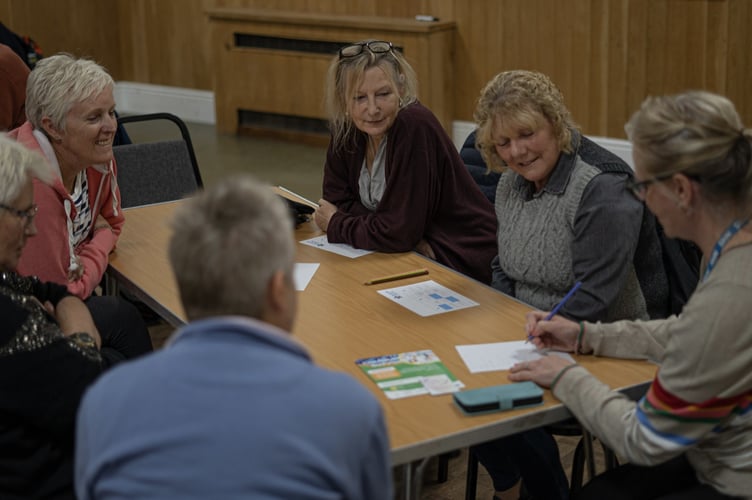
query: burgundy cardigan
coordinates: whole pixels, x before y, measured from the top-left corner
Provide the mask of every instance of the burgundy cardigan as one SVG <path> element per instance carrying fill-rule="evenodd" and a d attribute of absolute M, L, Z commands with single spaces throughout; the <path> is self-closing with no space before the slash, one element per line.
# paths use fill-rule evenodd
<path fill-rule="evenodd" d="M 327 232 L 329 243 L 348 243 L 354 247 L 384 252 L 405 252 L 413 250 L 422 238 L 431 245 L 438 262 L 485 283 L 490 283 L 490 262 L 497 253 L 495 209 L 482 193 L 468 172 L 453 143 L 431 111 L 417 102 L 401 109 L 388 133 L 385 166 L 386 188 L 376 210 L 372 212 L 360 203 L 358 180 L 366 149 L 366 134 L 357 131 L 353 142 L 335 152 L 330 141 L 324 175 L 323 198 L 337 206 L 338 210 L 330 220 Z"/>

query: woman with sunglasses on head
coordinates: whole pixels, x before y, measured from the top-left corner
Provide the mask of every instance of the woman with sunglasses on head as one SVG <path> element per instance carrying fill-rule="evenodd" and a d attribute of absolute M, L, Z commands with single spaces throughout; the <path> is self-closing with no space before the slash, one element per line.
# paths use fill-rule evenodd
<path fill-rule="evenodd" d="M 646 394 L 638 403 L 610 390 L 578 365 L 554 356 L 512 367 L 510 380 L 532 380 L 551 390 L 589 430 L 629 463 L 595 478 L 583 491 L 581 498 L 646 499 L 662 498 L 705 499 L 749 498 L 752 487 L 752 310 L 752 227 L 748 224 L 752 211 L 752 130 L 745 129 L 732 103 L 723 96 L 697 91 L 672 96 L 647 98 L 625 127 L 633 145 L 637 181 L 630 187 L 656 215 L 669 236 L 691 240 L 703 251 L 704 269 L 700 283 L 680 315 L 650 322 L 624 321 L 613 323 L 574 322 L 558 315 L 546 322 L 543 313 L 529 313 L 527 327 L 537 346 L 572 352 L 633 359 L 649 359 L 659 364 L 658 372 Z"/>
<path fill-rule="evenodd" d="M 36 234 L 33 178 L 38 177 L 48 182 L 52 179 L 44 159 L 4 135 L 0 135 L 0 319 L 0 466 L 0 499 L 48 498 L 73 500 L 73 441 L 76 412 L 83 393 L 102 371 L 102 361 L 98 348 L 100 341 L 99 334 L 85 305 L 77 298 L 68 293 L 65 286 L 19 275 L 16 270 L 20 254 L 27 240 Z"/>
<path fill-rule="evenodd" d="M 317 225 L 327 233 L 329 242 L 350 244 L 354 247 L 384 252 L 404 252 L 414 250 L 445 265 L 485 283 L 490 283 L 490 262 L 495 252 L 496 224 L 492 206 L 483 195 L 467 171 L 453 143 L 434 115 L 417 100 L 417 83 L 415 73 L 402 55 L 387 41 L 363 41 L 341 49 L 329 67 L 326 99 L 332 135 L 327 154 L 323 183 L 323 198 L 313 217 Z"/>

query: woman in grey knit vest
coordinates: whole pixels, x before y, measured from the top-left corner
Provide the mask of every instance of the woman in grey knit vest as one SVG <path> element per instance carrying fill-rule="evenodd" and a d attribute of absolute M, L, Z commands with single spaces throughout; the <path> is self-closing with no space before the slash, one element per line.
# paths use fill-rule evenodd
<path fill-rule="evenodd" d="M 564 316 L 576 320 L 648 319 L 667 315 L 668 287 L 654 217 L 628 192 L 627 183 L 634 173 L 620 158 L 581 135 L 564 103 L 562 93 L 545 74 L 527 71 L 508 71 L 499 74 L 488 83 L 481 93 L 475 116 L 478 123 L 477 145 L 489 169 L 501 173 L 496 192 L 495 207 L 498 224 L 498 253 L 492 265 L 494 287 L 540 310 L 551 310 L 579 280 L 581 287 L 559 312 Z M 522 479 L 532 498 L 563 499 L 568 497 L 568 487 L 553 437 L 541 428 L 477 446 L 473 451 L 492 476 L 499 499 Z"/>

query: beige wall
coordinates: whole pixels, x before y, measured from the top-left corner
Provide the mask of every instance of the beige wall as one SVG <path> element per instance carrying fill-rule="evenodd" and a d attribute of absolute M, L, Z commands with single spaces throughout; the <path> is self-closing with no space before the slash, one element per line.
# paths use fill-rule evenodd
<path fill-rule="evenodd" d="M 736 103 L 746 123 L 752 123 L 752 94 L 749 90 L 752 79 L 752 0 L 381 0 L 350 2 L 329 0 L 0 0 L 0 20 L 17 32 L 32 36 L 48 55 L 62 50 L 93 57 L 109 68 L 116 79 L 199 89 L 212 89 L 211 51 L 208 22 L 203 10 L 214 7 L 250 7 L 339 14 L 408 17 L 423 13 L 458 22 L 455 40 L 454 119 L 471 121 L 475 100 L 484 83 L 497 72 L 517 67 L 547 72 L 561 88 L 574 115 L 587 134 L 623 137 L 623 123 L 646 95 L 700 88 L 726 94 Z"/>

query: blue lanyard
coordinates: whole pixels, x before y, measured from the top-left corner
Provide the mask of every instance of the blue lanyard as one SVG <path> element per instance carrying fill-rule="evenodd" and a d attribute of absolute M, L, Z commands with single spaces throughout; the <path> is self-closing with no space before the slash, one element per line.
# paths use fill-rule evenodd
<path fill-rule="evenodd" d="M 715 244 L 708 261 L 703 277 L 703 281 L 707 280 L 709 275 L 715 266 L 721 254 L 722 250 L 731 238 L 749 222 L 749 218 L 745 220 L 734 220 L 727 228 Z"/>

